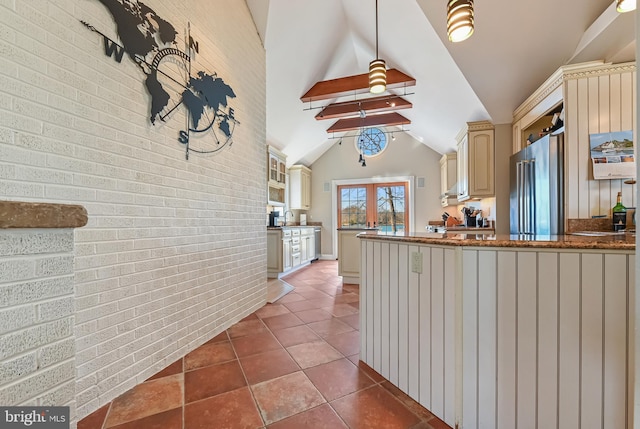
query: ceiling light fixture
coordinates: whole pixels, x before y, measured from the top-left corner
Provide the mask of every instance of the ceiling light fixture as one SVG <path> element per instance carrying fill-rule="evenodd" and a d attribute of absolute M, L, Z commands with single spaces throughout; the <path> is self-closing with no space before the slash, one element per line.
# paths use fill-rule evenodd
<path fill-rule="evenodd" d="M 617 0 L 617 3 L 616 8 L 618 12 L 623 13 L 632 11 L 636 9 L 636 0 Z"/>
<path fill-rule="evenodd" d="M 379 58 L 378 51 L 378 1 L 376 0 L 376 28 L 375 33 L 376 39 L 375 41 L 376 45 L 376 59 L 370 62 L 369 67 L 369 91 L 374 94 L 382 93 L 386 88 L 386 65 L 385 61 Z"/>
<path fill-rule="evenodd" d="M 447 7 L 447 32 L 449 40 L 453 42 L 460 42 L 470 37 L 474 31 L 474 19 L 473 0 L 449 0 Z"/>

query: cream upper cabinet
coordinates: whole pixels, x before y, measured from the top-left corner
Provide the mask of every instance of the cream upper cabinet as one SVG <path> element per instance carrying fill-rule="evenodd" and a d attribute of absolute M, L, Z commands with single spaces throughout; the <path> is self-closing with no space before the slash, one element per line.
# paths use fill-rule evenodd
<path fill-rule="evenodd" d="M 311 206 L 311 170 L 305 166 L 301 165 L 295 165 L 289 168 L 289 188 L 290 196 L 289 205 L 291 209 L 309 210 Z"/>
<path fill-rule="evenodd" d="M 267 159 L 268 181 L 268 201 L 269 205 L 282 206 L 285 204 L 286 180 L 286 155 L 279 151 L 273 147 L 269 146 L 268 149 Z"/>
<path fill-rule="evenodd" d="M 441 184 L 441 204 L 443 208 L 452 204 L 457 204 L 457 196 L 458 192 L 457 185 L 457 154 L 453 151 L 452 153 L 444 154 L 440 160 Z"/>
<path fill-rule="evenodd" d="M 457 180 L 458 200 L 463 201 L 463 196 L 467 196 L 464 200 L 468 198 L 468 137 L 466 133 L 458 139 L 457 164 Z"/>
<path fill-rule="evenodd" d="M 495 196 L 495 160 L 494 125 L 487 121 L 468 122 L 458 135 L 457 171 L 458 201 L 465 201 L 471 198 L 485 198 Z"/>

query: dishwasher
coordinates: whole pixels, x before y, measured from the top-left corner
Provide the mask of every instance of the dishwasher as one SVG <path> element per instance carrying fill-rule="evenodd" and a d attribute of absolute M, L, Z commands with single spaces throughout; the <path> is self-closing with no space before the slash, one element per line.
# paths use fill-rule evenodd
<path fill-rule="evenodd" d="M 315 249 L 315 258 L 311 261 L 315 261 L 318 260 L 321 253 L 321 226 L 314 226 Z"/>

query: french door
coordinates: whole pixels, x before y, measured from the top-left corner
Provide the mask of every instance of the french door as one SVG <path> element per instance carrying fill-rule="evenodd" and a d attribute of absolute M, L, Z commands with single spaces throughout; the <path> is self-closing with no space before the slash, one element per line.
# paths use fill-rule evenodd
<path fill-rule="evenodd" d="M 407 182 L 391 182 L 389 183 L 379 183 L 344 185 L 338 185 L 338 225 L 342 228 L 371 228 L 375 227 L 382 231 L 389 232 L 405 232 L 408 228 L 408 195 Z"/>

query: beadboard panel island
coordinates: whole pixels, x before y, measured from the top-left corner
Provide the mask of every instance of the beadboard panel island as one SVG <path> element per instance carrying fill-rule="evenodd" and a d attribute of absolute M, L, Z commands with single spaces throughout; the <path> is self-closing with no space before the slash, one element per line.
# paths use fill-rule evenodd
<path fill-rule="evenodd" d="M 367 364 L 452 427 L 465 428 L 591 428 L 631 428 L 633 362 L 631 358 L 635 272 L 634 267 L 635 247 L 633 237 L 593 237 L 559 236 L 520 240 L 516 237 L 456 235 L 433 239 L 421 235 L 399 236 L 367 233 L 361 235 L 361 360 Z"/>

